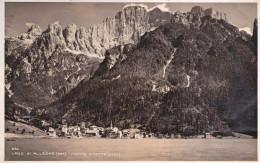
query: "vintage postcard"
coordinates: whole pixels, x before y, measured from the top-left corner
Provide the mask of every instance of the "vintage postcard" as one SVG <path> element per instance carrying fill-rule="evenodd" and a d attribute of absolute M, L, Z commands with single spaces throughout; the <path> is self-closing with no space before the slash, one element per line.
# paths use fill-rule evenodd
<path fill-rule="evenodd" d="M 4 24 L 4 40 L 2 44 L 4 63 L 4 93 L 2 93 L 4 100 L 2 118 L 4 133 L 3 161 L 257 161 L 257 76 L 258 28 L 257 1 L 245 2 L 188 2 L 167 1 L 155 2 L 138 2 L 116 1 L 111 2 L 69 1 L 54 2 L 50 1 L 30 1 L 26 2 L 2 1 Z"/>

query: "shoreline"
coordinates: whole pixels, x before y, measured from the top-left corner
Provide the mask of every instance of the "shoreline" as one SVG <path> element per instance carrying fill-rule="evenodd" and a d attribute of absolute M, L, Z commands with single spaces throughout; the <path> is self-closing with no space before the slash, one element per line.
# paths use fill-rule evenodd
<path fill-rule="evenodd" d="M 11 133 L 5 133 L 5 140 L 10 139 L 66 139 L 71 140 L 65 137 L 59 137 L 53 138 L 55 137 L 41 136 L 24 135 L 13 134 Z M 139 138 L 134 140 L 148 139 L 146 140 L 156 139 L 160 140 L 164 139 L 171 140 L 176 140 L 199 139 L 203 139 L 207 140 L 212 139 L 243 139 L 258 139 L 256 138 L 243 138 L 228 136 L 228 137 L 216 138 L 217 137 L 207 138 L 195 138 L 197 137 L 191 138 Z M 73 139 L 127 139 L 125 140 L 131 139 L 135 139 L 133 138 L 108 138 L 92 137 L 79 137 L 75 138 L 70 138 Z"/>

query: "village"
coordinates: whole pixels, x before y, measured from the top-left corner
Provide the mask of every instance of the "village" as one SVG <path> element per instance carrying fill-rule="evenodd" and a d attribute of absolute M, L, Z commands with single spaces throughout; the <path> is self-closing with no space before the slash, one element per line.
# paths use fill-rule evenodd
<path fill-rule="evenodd" d="M 221 133 L 217 131 L 209 132 L 205 132 L 205 133 L 201 135 L 191 136 L 184 136 L 179 133 L 177 134 L 164 134 L 147 132 L 147 131 L 134 128 L 120 130 L 119 128 L 113 126 L 112 121 L 110 127 L 106 128 L 100 127 L 93 125 L 86 127 L 86 123 L 84 122 L 79 123 L 81 124 L 75 125 L 67 125 L 66 123 L 62 124 L 59 124 L 57 130 L 50 126 L 47 131 L 46 129 L 45 131 L 49 137 L 50 138 L 65 138 L 69 139 L 74 138 L 98 138 L 119 139 L 144 139 L 142 138 L 151 139 L 155 139 L 153 138 L 162 139 L 188 139 L 192 138 L 217 139 L 228 138 L 226 137 L 222 137 Z M 237 138 L 252 138 L 251 136 L 243 134 L 232 132 L 233 136 Z"/>
<path fill-rule="evenodd" d="M 127 139 L 131 138 L 135 139 L 144 138 L 155 138 L 155 135 L 152 133 L 148 133 L 144 131 L 142 131 L 138 129 L 126 129 L 120 130 L 116 127 L 113 127 L 112 122 L 111 123 L 110 127 L 106 128 L 100 127 L 93 125 L 86 127 L 86 126 L 85 122 L 81 122 L 80 124 L 75 126 L 64 124 L 58 124 L 58 128 L 54 129 L 53 127 L 50 127 L 44 132 L 48 132 L 47 133 L 50 138 L 69 138 L 67 139 L 74 138 L 107 138 L 118 139 L 116 138 L 123 139 Z M 172 137 L 174 137 L 173 134 Z"/>
<path fill-rule="evenodd" d="M 254 137 L 252 136 L 240 133 L 232 132 L 232 136 L 224 136 L 221 132 L 217 131 L 205 132 L 199 135 L 188 136 L 180 133 L 170 134 L 154 133 L 150 132 L 144 128 L 141 129 L 135 126 L 131 126 L 130 128 L 126 129 L 121 129 L 117 127 L 113 126 L 112 120 L 109 127 L 100 127 L 90 123 L 83 122 L 76 124 L 72 125 L 67 123 L 64 118 L 60 124 L 54 125 L 45 121 L 40 121 L 44 127 L 44 129 L 38 129 L 39 131 L 36 133 L 42 132 L 41 136 L 39 138 L 47 139 L 52 138 L 67 139 L 71 139 L 78 138 L 76 139 L 88 138 L 92 138 L 99 139 L 103 138 L 112 139 L 157 139 L 209 139 L 236 138 L 251 139 Z M 22 126 L 25 125 L 29 126 L 30 116 L 23 116 L 21 120 L 20 118 L 15 121 L 9 121 L 10 124 L 8 128 L 5 129 L 6 133 L 20 133 L 17 135 L 24 135 L 36 137 L 37 134 L 34 132 L 35 129 L 31 131 L 28 128 L 26 129 Z M 18 123 L 22 125 L 19 129 L 17 127 Z"/>

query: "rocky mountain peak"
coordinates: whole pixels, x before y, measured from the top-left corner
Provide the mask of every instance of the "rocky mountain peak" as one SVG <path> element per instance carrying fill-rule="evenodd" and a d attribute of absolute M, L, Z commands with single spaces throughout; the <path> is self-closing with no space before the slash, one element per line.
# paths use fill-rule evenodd
<path fill-rule="evenodd" d="M 66 45 L 69 47 L 67 48 L 73 49 L 75 47 L 77 49 L 76 37 L 75 37 L 77 30 L 77 26 L 74 24 L 70 24 L 64 29 L 63 34 L 65 39 Z"/>
<path fill-rule="evenodd" d="M 159 14 L 163 13 L 163 11 L 162 11 L 157 7 L 155 8 L 154 9 L 149 12 L 151 12 Z"/>
<path fill-rule="evenodd" d="M 206 9 L 204 13 L 206 14 L 204 15 L 208 15 L 214 18 L 219 19 L 227 20 L 227 16 L 226 13 L 220 12 L 212 8 L 207 8 L 209 9 Z"/>
<path fill-rule="evenodd" d="M 147 11 L 145 7 L 141 6 L 136 5 L 138 6 L 134 5 L 130 5 L 132 6 L 127 6 L 122 9 L 122 12 L 131 11 L 139 10 L 146 11 Z"/>
<path fill-rule="evenodd" d="M 196 16 L 200 17 L 207 16 L 207 15 L 212 17 L 213 18 L 227 20 L 227 16 L 226 13 L 220 12 L 212 8 L 209 8 L 204 10 L 204 8 L 200 6 L 194 6 L 193 8 L 192 6 L 191 13 L 194 14 Z"/>
<path fill-rule="evenodd" d="M 34 43 L 32 47 L 33 48 L 29 50 L 32 51 L 36 51 L 36 52 L 40 50 L 43 55 L 47 58 L 49 58 L 55 50 L 59 47 L 65 47 L 65 40 L 64 40 L 62 28 L 58 21 L 50 24 L 49 25 L 46 31 L 44 31 L 42 35 Z"/>
<path fill-rule="evenodd" d="M 204 15 L 204 8 L 200 6 L 194 6 L 193 8 L 192 6 L 191 13 L 199 17 L 205 16 Z"/>
<path fill-rule="evenodd" d="M 127 19 L 131 18 L 129 19 L 138 18 L 142 18 L 142 17 L 147 15 L 147 11 L 144 7 L 140 6 L 128 6 L 124 8 L 123 9 L 123 10 L 118 12 L 115 17 L 117 19 Z"/>
<path fill-rule="evenodd" d="M 209 19 L 214 18 L 216 22 L 216 20 L 227 20 L 227 16 L 225 13 L 217 11 L 212 8 L 207 8 L 209 9 L 204 10 L 204 8 L 200 6 L 194 6 L 191 10 L 191 12 L 183 13 L 179 11 L 175 12 L 172 18 L 171 17 L 171 22 L 176 23 L 180 23 L 188 26 L 192 25 L 195 27 L 199 28 L 202 23 L 201 19 L 204 18 L 206 17 L 204 16 L 209 16 L 208 20 Z M 205 21 L 204 22 L 205 24 Z"/>
<path fill-rule="evenodd" d="M 28 33 L 29 33 L 34 36 L 38 36 L 42 34 L 42 30 L 40 26 L 37 24 L 32 24 L 31 27 L 30 26 L 27 32 Z"/>
<path fill-rule="evenodd" d="M 129 43 L 138 43 L 140 38 L 144 33 L 148 31 L 150 27 L 148 22 L 149 18 L 148 13 L 144 7 L 138 6 L 127 6 L 123 10 L 118 12 L 114 18 L 108 18 L 104 20 L 101 24 L 88 27 L 83 27 L 79 28 L 74 24 L 70 24 L 63 30 L 59 23 L 55 22 L 49 25 L 47 30 L 42 35 L 43 40 L 51 40 L 53 41 L 48 41 L 43 45 L 49 48 L 50 47 L 54 47 L 58 44 L 65 44 L 66 48 L 67 48 L 73 51 L 80 51 L 85 54 L 90 55 L 94 55 L 104 57 L 106 50 L 112 47 Z M 51 48 L 50 52 L 54 52 L 55 48 Z M 51 44 L 50 46 L 46 44 Z"/>
<path fill-rule="evenodd" d="M 155 28 L 168 22 L 170 22 L 171 19 L 173 15 L 172 13 L 163 11 L 161 10 L 157 7 L 153 9 L 154 10 L 149 11 L 149 23 L 151 28 Z"/>
<path fill-rule="evenodd" d="M 179 11 L 178 11 L 176 12 L 175 12 L 171 20 L 172 22 L 177 23 L 181 23 L 187 25 L 189 25 L 188 21 L 185 15 Z"/>
<path fill-rule="evenodd" d="M 40 26 L 37 24 L 29 24 L 28 29 L 26 33 L 22 33 L 18 38 L 22 40 L 29 39 L 34 39 L 42 34 L 42 30 Z"/>
<path fill-rule="evenodd" d="M 49 24 L 48 29 L 43 33 L 48 33 L 53 34 L 60 37 L 61 39 L 63 37 L 62 30 L 62 28 L 60 24 L 58 23 L 60 22 L 56 22 Z"/>
<path fill-rule="evenodd" d="M 71 50 L 79 50 L 87 54 L 94 54 L 98 56 L 104 56 L 106 50 L 115 46 L 121 45 L 129 43 L 138 43 L 142 35 L 149 30 L 150 26 L 148 20 L 149 20 L 149 16 L 145 8 L 140 6 L 129 6 L 118 12 L 115 17 L 105 19 L 101 24 L 92 26 L 87 28 L 81 28 L 76 30 L 75 37 L 76 43 L 73 38 L 73 33 L 75 32 L 75 28 L 70 28 L 71 34 L 71 38 L 66 40 L 68 45 Z M 68 28 L 64 33 L 66 38 L 67 36 Z"/>
<path fill-rule="evenodd" d="M 188 26 L 193 25 L 195 27 L 199 28 L 199 27 L 201 23 L 200 16 L 199 18 L 198 14 L 195 14 L 194 16 L 194 14 L 190 12 L 186 13 L 182 13 L 179 11 L 177 11 L 177 13 L 176 11 L 171 19 L 171 22 L 174 23 L 178 23 L 183 24 Z"/>

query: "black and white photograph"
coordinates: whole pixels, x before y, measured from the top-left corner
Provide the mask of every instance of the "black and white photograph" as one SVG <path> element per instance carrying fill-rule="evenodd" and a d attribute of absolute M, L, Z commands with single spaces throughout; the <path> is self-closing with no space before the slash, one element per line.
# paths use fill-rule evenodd
<path fill-rule="evenodd" d="M 62 1 L 58 2 L 46 1 L 27 1 L 22 2 L 5 0 L 3 4 L 4 22 L 1 26 L 4 33 L 1 44 L 1 60 L 3 60 L 3 100 L 1 117 L 3 128 L 3 161 L 147 161 L 257 161 L 258 125 L 257 97 L 258 49 L 258 1 L 247 2 L 235 1 L 216 2 L 146 1 L 142 2 L 114 1 Z"/>

